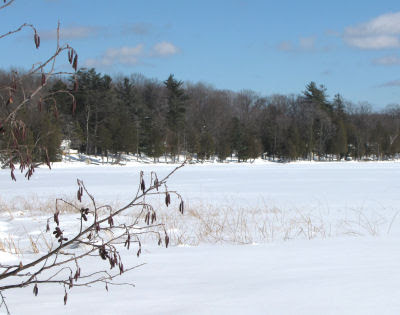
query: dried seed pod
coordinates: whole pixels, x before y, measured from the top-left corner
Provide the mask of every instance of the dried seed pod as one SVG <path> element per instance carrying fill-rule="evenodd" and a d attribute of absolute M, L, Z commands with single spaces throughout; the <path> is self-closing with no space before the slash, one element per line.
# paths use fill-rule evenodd
<path fill-rule="evenodd" d="M 121 261 L 119 265 L 120 273 L 121 275 L 124 271 L 124 267 Z"/>
<path fill-rule="evenodd" d="M 41 79 L 41 84 L 43 87 L 46 83 L 46 75 L 43 73 L 42 72 Z"/>
<path fill-rule="evenodd" d="M 130 247 L 130 234 L 128 234 L 127 240 L 125 242 L 124 246 L 127 247 L 128 251 Z"/>
<path fill-rule="evenodd" d="M 180 211 L 182 215 L 184 211 L 184 203 L 182 199 L 179 206 L 179 211 Z"/>
<path fill-rule="evenodd" d="M 65 291 L 64 300 L 64 305 L 66 305 L 68 297 L 67 291 L 66 293 Z"/>
<path fill-rule="evenodd" d="M 72 66 L 75 71 L 77 71 L 78 60 L 78 56 L 76 53 L 73 60 L 73 64 Z"/>
<path fill-rule="evenodd" d="M 82 201 L 83 190 L 82 187 L 79 187 L 77 193 L 77 198 L 81 203 Z"/>
<path fill-rule="evenodd" d="M 34 38 L 34 42 L 37 49 L 39 48 L 40 44 L 40 37 L 36 32 L 35 30 Z"/>
<path fill-rule="evenodd" d="M 145 217 L 145 222 L 148 226 L 150 222 L 150 212 L 147 212 L 147 213 Z"/>
<path fill-rule="evenodd" d="M 101 246 L 99 249 L 99 256 L 104 260 L 106 260 L 108 255 L 104 246 Z"/>
<path fill-rule="evenodd" d="M 70 64 L 72 64 L 73 58 L 73 51 L 74 50 L 70 49 L 68 51 L 68 60 Z"/>
<path fill-rule="evenodd" d="M 141 189 L 144 194 L 145 188 L 145 183 L 143 178 L 142 177 L 141 184 Z"/>
<path fill-rule="evenodd" d="M 111 228 L 114 224 L 113 217 L 110 215 L 108 219 L 108 222 Z"/>
<path fill-rule="evenodd" d="M 165 244 L 166 248 L 168 248 L 169 242 L 169 237 L 166 233 L 165 238 Z"/>
<path fill-rule="evenodd" d="M 38 294 L 38 287 L 36 283 L 33 289 L 33 293 L 36 297 Z"/>
<path fill-rule="evenodd" d="M 79 277 L 79 273 L 80 269 L 78 268 L 75 273 L 74 278 L 75 281 L 77 281 Z"/>
<path fill-rule="evenodd" d="M 54 221 L 57 225 L 58 227 L 59 225 L 59 212 L 55 212 L 57 213 L 54 213 Z"/>
<path fill-rule="evenodd" d="M 141 253 L 141 248 L 139 248 L 137 252 L 137 257 L 139 257 Z"/>
<path fill-rule="evenodd" d="M 168 207 L 171 201 L 170 200 L 170 194 L 167 192 L 166 191 L 165 203 L 167 207 Z"/>
<path fill-rule="evenodd" d="M 11 171 L 11 177 L 13 181 L 16 181 L 16 178 L 14 174 L 14 171 Z"/>

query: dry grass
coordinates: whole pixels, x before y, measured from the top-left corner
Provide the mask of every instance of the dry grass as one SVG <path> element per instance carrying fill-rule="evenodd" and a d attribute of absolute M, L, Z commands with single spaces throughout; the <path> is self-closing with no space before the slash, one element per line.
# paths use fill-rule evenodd
<path fill-rule="evenodd" d="M 361 209 L 350 209 L 346 211 L 334 213 L 330 211 L 321 212 L 315 211 L 306 211 L 301 209 L 289 210 L 270 208 L 264 205 L 256 207 L 220 206 L 200 203 L 187 205 L 183 216 L 177 211 L 177 205 L 172 204 L 167 209 L 161 200 L 155 200 L 153 204 L 158 211 L 158 221 L 164 223 L 171 239 L 171 244 L 180 245 L 197 245 L 201 243 L 217 243 L 246 244 L 303 239 L 311 240 L 317 238 L 322 239 L 337 236 L 344 236 L 379 235 L 382 228 L 394 223 L 382 216 L 375 213 L 367 213 Z M 18 198 L 9 203 L 0 202 L 0 213 L 6 219 L 12 222 L 20 217 L 32 217 L 32 220 L 41 216 L 41 227 L 44 231 L 45 223 L 44 218 L 52 214 L 55 208 L 55 200 L 41 201 L 37 198 L 29 199 Z M 28 231 L 33 231 L 29 228 L 22 233 L 18 233 L 19 238 L 25 240 L 21 245 L 15 241 L 16 237 L 9 233 L 7 237 L 0 237 L 0 250 L 15 254 L 28 253 L 37 253 L 49 250 L 52 245 L 51 240 L 42 233 L 31 235 Z M 74 208 L 66 204 L 60 204 L 62 214 L 72 214 L 76 212 Z M 120 219 L 130 221 L 129 214 Z M 114 208 L 122 205 L 115 203 Z M 82 207 L 82 203 L 76 206 Z"/>
<path fill-rule="evenodd" d="M 381 229 L 387 225 L 388 221 L 383 216 L 372 213 L 367 214 L 360 210 L 349 210 L 342 213 L 338 213 L 297 210 L 282 210 L 275 208 L 269 208 L 265 206 L 257 207 L 238 207 L 197 204 L 188 207 L 183 218 L 179 213 L 163 212 L 161 216 L 161 220 L 170 232 L 172 241 L 177 244 L 197 245 L 202 242 L 211 243 L 222 243 L 243 244 L 260 243 L 298 239 L 304 239 L 311 240 L 317 238 L 322 239 L 330 237 L 350 235 L 357 236 L 368 235 L 375 236 L 380 234 Z"/>

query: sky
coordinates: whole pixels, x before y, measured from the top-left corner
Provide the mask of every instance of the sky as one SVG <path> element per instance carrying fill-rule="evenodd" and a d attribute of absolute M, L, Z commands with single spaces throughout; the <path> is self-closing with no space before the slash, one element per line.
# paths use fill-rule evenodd
<path fill-rule="evenodd" d="M 339 93 L 346 99 L 356 103 L 368 102 L 376 109 L 381 109 L 389 104 L 400 103 L 400 1 L 374 0 L 335 1 L 307 0 L 300 1 L 238 0 L 158 0 L 121 0 L 115 1 L 93 0 L 15 0 L 10 6 L 0 11 L 1 34 L 17 28 L 24 23 L 33 23 L 41 37 L 41 47 L 36 50 L 31 29 L 27 29 L 2 39 L 0 68 L 7 69 L 13 67 L 28 69 L 35 63 L 45 59 L 55 50 L 57 22 L 61 22 L 61 42 L 70 44 L 78 53 L 80 67 L 95 68 L 98 72 L 107 73 L 113 76 L 140 73 L 147 77 L 165 80 L 170 73 L 183 82 L 204 82 L 216 88 L 237 91 L 251 89 L 265 96 L 277 93 L 286 94 L 300 94 L 311 80 L 324 85 L 330 98 Z M 67 56 L 57 59 L 57 68 L 62 69 L 67 65 Z"/>

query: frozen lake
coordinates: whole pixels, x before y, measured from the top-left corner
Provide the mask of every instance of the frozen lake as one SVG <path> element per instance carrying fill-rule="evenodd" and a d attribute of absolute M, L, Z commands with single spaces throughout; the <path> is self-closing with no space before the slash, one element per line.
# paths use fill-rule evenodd
<path fill-rule="evenodd" d="M 169 182 L 169 189 L 179 191 L 188 204 L 198 208 L 203 217 L 197 221 L 189 214 L 182 216 L 176 211 L 158 211 L 172 217 L 170 235 L 175 232 L 190 236 L 191 232 L 199 236 L 198 246 L 175 246 L 176 237 L 168 250 L 146 243 L 141 257 L 137 259 L 135 251 L 124 252 L 124 258 L 129 265 L 145 262 L 149 264 L 122 276 L 121 281 L 135 284 L 136 288 L 115 286 L 107 293 L 102 285 L 96 285 L 92 288 L 72 288 L 67 306 L 63 306 L 63 287 L 42 285 L 38 297 L 33 296 L 31 287 L 9 291 L 6 296 L 13 314 L 94 314 L 333 314 L 398 314 L 400 310 L 398 261 L 400 256 L 398 237 L 400 233 L 400 217 L 395 217 L 400 208 L 400 162 L 365 163 L 303 163 L 281 164 L 259 162 L 255 164 L 218 164 L 188 165 L 178 171 Z M 149 173 L 154 170 L 161 176 L 168 174 L 175 166 L 164 165 L 97 166 L 55 164 L 53 170 L 39 168 L 29 183 L 20 174 L 16 183 L 12 182 L 8 170 L 0 170 L 1 197 L 4 201 L 22 196 L 29 202 L 31 197 L 47 201 L 57 197 L 76 198 L 76 178 L 81 178 L 99 202 L 128 202 L 136 192 L 139 172 Z M 15 216 L 12 220 L 5 210 L 0 225 L 2 235 L 25 238 L 26 231 L 44 228 L 43 216 Z M 225 231 L 221 234 L 201 234 L 204 229 L 202 218 L 208 224 L 215 223 L 218 231 L 225 223 Z M 66 214 L 64 224 L 74 224 L 76 217 Z M 237 228 L 235 219 L 247 220 L 244 228 Z M 281 209 L 281 211 L 254 212 L 258 208 Z M 87 272 L 93 268 L 88 262 L 82 262 L 83 270 Z M 226 209 L 232 213 L 243 211 L 243 215 L 228 217 Z M 246 246 L 235 240 L 246 240 L 253 233 Z M 2 259 L 10 259 L 10 254 L 0 252 Z M 386 232 L 392 221 L 393 225 L 390 233 Z M 265 222 L 265 230 L 258 229 Z M 13 256 L 17 263 L 21 256 Z"/>
<path fill-rule="evenodd" d="M 245 206 L 264 205 L 281 209 L 312 210 L 318 209 L 322 211 L 352 209 L 377 211 L 398 209 L 400 205 L 400 162 L 383 162 L 379 163 L 369 162 L 327 163 L 300 163 L 282 164 L 261 162 L 257 164 L 219 164 L 187 165 L 176 173 L 169 181 L 169 188 L 179 191 L 187 202 L 192 204 L 201 203 Z M 35 196 L 41 199 L 60 197 L 74 198 L 76 190 L 76 178 L 82 179 L 98 201 L 108 202 L 117 200 L 123 202 L 129 201 L 136 191 L 139 171 L 142 170 L 147 174 L 155 170 L 161 178 L 175 167 L 168 165 L 99 166 L 68 166 L 57 163 L 51 171 L 44 167 L 37 169 L 32 179 L 27 182 L 22 175 L 17 176 L 17 182 L 11 182 L 8 170 L 0 170 L 0 191 L 2 200 L 20 196 L 30 197 Z"/>

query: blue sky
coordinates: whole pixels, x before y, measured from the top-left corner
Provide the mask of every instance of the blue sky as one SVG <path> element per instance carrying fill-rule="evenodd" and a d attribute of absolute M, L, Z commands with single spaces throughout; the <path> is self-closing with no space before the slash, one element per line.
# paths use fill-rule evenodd
<path fill-rule="evenodd" d="M 62 28 L 62 41 L 67 42 L 75 48 L 79 55 L 80 66 L 94 67 L 99 71 L 114 75 L 120 74 L 141 73 L 147 77 L 163 80 L 172 72 L 179 80 L 195 82 L 203 81 L 217 88 L 234 90 L 251 89 L 263 95 L 278 93 L 301 93 L 308 82 L 313 81 L 326 86 L 331 97 L 337 93 L 354 102 L 370 102 L 376 110 L 390 103 L 400 103 L 400 3 L 396 1 L 316 1 L 312 0 L 294 1 L 241 1 L 225 0 L 203 1 L 175 0 L 119 1 L 87 0 L 16 0 L 13 4 L 0 12 L 0 23 L 3 34 L 25 22 L 35 24 L 42 39 L 42 47 L 38 50 L 34 49 L 32 33 L 28 30 L 3 40 L 0 67 L 8 69 L 12 66 L 28 68 L 35 62 L 42 60 L 54 50 L 56 22 L 60 20 Z M 57 60 L 60 69 L 67 63 L 65 58 Z"/>

